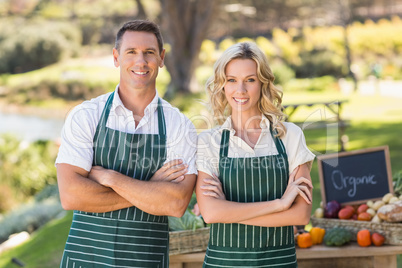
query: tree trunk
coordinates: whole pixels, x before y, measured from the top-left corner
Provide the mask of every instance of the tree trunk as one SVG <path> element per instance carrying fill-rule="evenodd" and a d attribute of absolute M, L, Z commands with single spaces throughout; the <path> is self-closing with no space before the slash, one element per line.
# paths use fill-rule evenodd
<path fill-rule="evenodd" d="M 140 19 L 146 19 L 147 17 L 147 15 L 144 7 L 141 1 L 142 0 L 135 0 L 135 1 L 137 5 L 137 10 L 138 10 L 137 14 L 137 18 Z"/>
<path fill-rule="evenodd" d="M 171 76 L 171 82 L 165 95 L 167 99 L 172 98 L 175 93 L 189 93 L 192 89 L 192 83 L 194 80 L 194 75 L 198 62 L 198 57 L 202 42 L 206 38 L 208 29 L 213 18 L 218 1 L 214 0 L 160 0 L 162 8 L 162 23 L 161 25 L 164 36 L 166 42 L 170 44 L 170 49 L 167 54 L 165 60 L 165 64 Z"/>
<path fill-rule="evenodd" d="M 354 89 L 356 92 L 357 88 L 357 83 L 358 83 L 356 75 L 352 71 L 351 64 L 352 66 L 352 58 L 349 41 L 348 34 L 348 27 L 350 23 L 351 19 L 351 7 L 349 1 L 350 0 L 339 0 L 339 4 L 340 8 L 339 12 L 340 14 L 341 24 L 344 30 L 343 29 L 344 39 L 344 46 L 346 54 L 347 68 L 348 73 L 347 76 L 351 77 L 354 83 Z"/>

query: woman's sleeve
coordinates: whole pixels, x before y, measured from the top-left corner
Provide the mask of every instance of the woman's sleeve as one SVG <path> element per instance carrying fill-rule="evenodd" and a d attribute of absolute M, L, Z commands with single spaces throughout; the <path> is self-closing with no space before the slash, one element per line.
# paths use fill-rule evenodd
<path fill-rule="evenodd" d="M 308 149 L 303 132 L 300 127 L 292 123 L 286 123 L 287 132 L 283 140 L 286 150 L 288 157 L 290 173 L 298 166 L 307 163 L 311 169 L 312 164 L 315 157 L 315 155 Z"/>
<path fill-rule="evenodd" d="M 196 162 L 197 166 L 197 170 L 208 174 L 212 176 L 219 174 L 219 146 L 217 146 L 216 142 L 213 137 L 213 130 L 208 130 L 199 134 L 198 138 L 197 147 L 197 160 Z"/>

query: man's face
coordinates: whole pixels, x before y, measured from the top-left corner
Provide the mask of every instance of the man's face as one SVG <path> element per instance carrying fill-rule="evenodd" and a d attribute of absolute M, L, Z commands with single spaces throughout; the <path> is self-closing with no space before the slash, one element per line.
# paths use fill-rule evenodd
<path fill-rule="evenodd" d="M 155 90 L 155 83 L 159 68 L 164 66 L 164 60 L 165 50 L 159 52 L 157 39 L 153 33 L 134 31 L 126 31 L 122 38 L 120 50 L 113 49 L 114 62 L 116 67 L 120 67 L 120 87 L 128 87 L 137 90 Z"/>

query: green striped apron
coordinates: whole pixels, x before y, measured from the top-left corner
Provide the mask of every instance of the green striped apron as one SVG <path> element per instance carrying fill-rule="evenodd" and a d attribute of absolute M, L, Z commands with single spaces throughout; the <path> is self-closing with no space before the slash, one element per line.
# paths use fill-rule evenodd
<path fill-rule="evenodd" d="M 209 242 L 203 267 L 297 267 L 294 239 L 293 226 L 277 227 L 262 227 L 235 223 L 231 224 L 216 223 L 211 225 Z M 228 157 L 230 130 L 223 130 L 220 148 L 219 177 L 227 200 L 237 202 L 258 202 L 272 200 L 279 198 L 284 194 L 288 182 L 289 172 L 287 155 L 282 141 L 271 133 L 278 151 L 278 155 L 246 158 L 232 158 Z"/>
<path fill-rule="evenodd" d="M 135 207 L 103 213 L 92 213 L 80 211 L 74 211 L 73 220 L 60 267 L 66 268 L 103 267 L 168 267 L 169 260 L 168 249 L 169 241 L 168 220 L 166 216 L 157 216 L 149 214 Z M 163 164 L 166 158 L 166 134 L 165 121 L 160 99 L 157 107 L 159 134 L 130 134 L 111 129 L 106 126 L 112 104 L 114 92 L 109 97 L 101 116 L 94 138 L 94 156 L 93 165 L 99 165 L 105 168 L 114 170 L 131 177 L 142 180 L 149 180 L 152 176 Z"/>

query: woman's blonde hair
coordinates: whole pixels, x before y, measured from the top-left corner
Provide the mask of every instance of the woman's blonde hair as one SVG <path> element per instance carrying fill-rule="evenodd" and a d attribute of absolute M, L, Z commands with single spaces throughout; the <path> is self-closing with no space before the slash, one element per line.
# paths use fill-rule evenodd
<path fill-rule="evenodd" d="M 211 107 L 213 111 L 214 117 L 219 124 L 222 124 L 231 111 L 231 108 L 227 101 L 225 96 L 224 87 L 227 82 L 225 72 L 226 67 L 229 62 L 235 59 L 250 59 L 255 61 L 257 65 L 257 75 L 259 80 L 262 84 L 261 93 L 258 103 L 258 107 L 261 113 L 267 117 L 271 123 L 273 128 L 277 131 L 279 137 L 282 137 L 286 133 L 286 129 L 282 121 L 284 120 L 285 116 L 282 110 L 282 91 L 273 84 L 274 76 L 269 66 L 267 56 L 259 49 L 257 45 L 251 42 L 243 42 L 233 45 L 223 52 L 221 56 L 216 62 L 214 66 L 214 73 L 208 80 L 206 84 L 206 89 L 209 94 Z"/>

